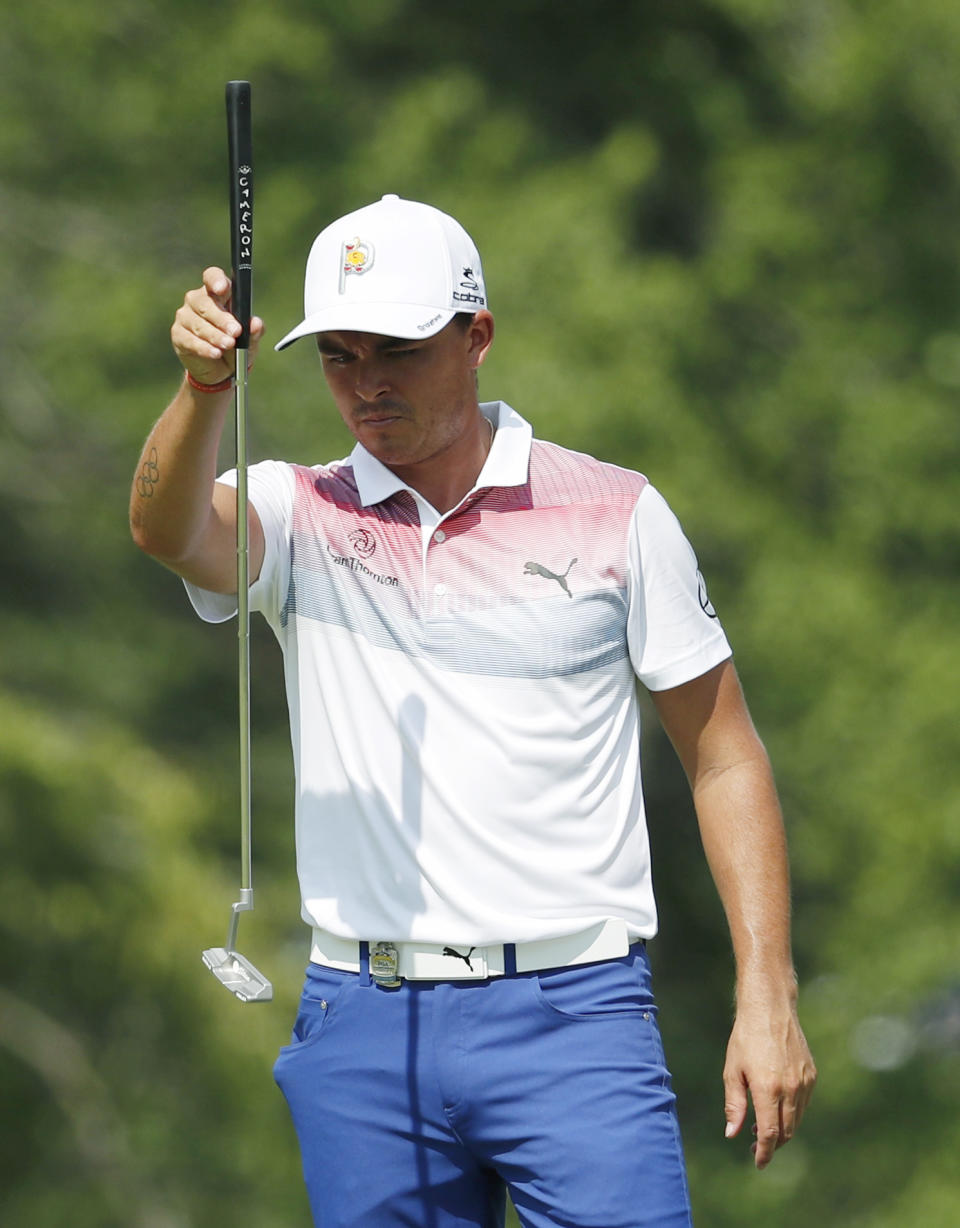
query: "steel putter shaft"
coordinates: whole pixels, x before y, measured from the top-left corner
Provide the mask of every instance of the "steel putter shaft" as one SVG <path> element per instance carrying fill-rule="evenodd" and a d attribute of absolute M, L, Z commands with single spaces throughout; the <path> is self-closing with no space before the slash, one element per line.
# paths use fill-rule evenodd
<path fill-rule="evenodd" d="M 238 629 L 238 681 L 241 840 L 241 881 L 240 900 L 233 904 L 225 947 L 204 949 L 202 959 L 214 976 L 242 1002 L 259 1002 L 272 1000 L 272 983 L 245 957 L 235 949 L 240 913 L 253 910 L 252 868 L 250 728 L 249 695 L 250 691 L 248 570 L 246 451 L 246 350 L 238 349 L 236 384 L 237 443 Z"/>
<path fill-rule="evenodd" d="M 272 984 L 236 948 L 239 913 L 253 909 L 251 834 L 250 673 L 249 648 L 250 631 L 247 466 L 247 411 L 249 324 L 251 311 L 253 184 L 249 82 L 229 82 L 226 91 L 230 164 L 231 241 L 234 273 L 232 308 L 243 330 L 235 349 L 235 393 L 237 504 L 238 678 L 241 851 L 241 881 L 240 900 L 233 904 L 225 948 L 207 948 L 202 955 L 204 964 L 241 1002 L 259 1002 L 272 1000 Z"/>

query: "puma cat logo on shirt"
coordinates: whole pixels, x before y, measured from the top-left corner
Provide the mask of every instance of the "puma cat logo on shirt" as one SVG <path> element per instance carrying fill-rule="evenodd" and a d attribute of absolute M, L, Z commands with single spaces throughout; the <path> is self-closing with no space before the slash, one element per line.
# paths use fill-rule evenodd
<path fill-rule="evenodd" d="M 529 560 L 524 567 L 524 574 L 533 575 L 538 575 L 544 578 L 555 580 L 572 600 L 572 594 L 567 583 L 566 578 L 574 564 L 578 561 L 574 557 L 563 574 L 559 575 L 540 564 Z"/>

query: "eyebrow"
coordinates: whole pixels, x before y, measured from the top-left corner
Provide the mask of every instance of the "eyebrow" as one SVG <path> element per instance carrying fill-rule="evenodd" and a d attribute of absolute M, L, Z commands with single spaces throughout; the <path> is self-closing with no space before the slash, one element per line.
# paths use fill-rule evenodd
<path fill-rule="evenodd" d="M 378 353 L 397 348 L 404 348 L 423 345 L 424 338 L 404 338 L 385 336 L 373 347 Z M 353 351 L 323 338 L 322 334 L 317 337 L 317 348 L 322 355 L 338 357 L 352 355 Z"/>

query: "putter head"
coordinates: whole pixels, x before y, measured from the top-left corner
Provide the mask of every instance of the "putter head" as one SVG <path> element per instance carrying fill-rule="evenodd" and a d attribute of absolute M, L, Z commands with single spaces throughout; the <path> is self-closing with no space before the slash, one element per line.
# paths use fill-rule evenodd
<path fill-rule="evenodd" d="M 273 999 L 272 983 L 262 975 L 245 957 L 234 951 L 223 948 L 211 948 L 203 951 L 202 956 L 203 962 L 216 978 L 242 1002 L 265 1002 Z"/>

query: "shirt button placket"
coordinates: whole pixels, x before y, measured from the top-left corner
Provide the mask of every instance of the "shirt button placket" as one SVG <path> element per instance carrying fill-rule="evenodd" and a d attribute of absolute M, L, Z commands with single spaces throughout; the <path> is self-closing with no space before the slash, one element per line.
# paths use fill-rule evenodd
<path fill-rule="evenodd" d="M 433 583 L 432 590 L 434 598 L 434 614 L 443 615 L 446 611 L 445 599 L 447 595 L 447 585 L 441 581 Z M 443 528 L 437 528 L 432 535 L 432 545 L 437 546 L 442 545 L 447 539 L 447 534 Z M 442 568 L 439 572 L 442 576 Z"/>

